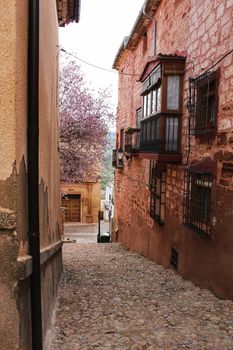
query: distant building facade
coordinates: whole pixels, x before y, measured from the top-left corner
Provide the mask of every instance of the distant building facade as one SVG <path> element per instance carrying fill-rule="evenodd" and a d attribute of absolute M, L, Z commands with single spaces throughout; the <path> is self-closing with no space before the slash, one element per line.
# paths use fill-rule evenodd
<path fill-rule="evenodd" d="M 117 113 L 117 145 L 113 155 L 113 164 L 115 168 L 115 208 L 116 238 L 130 248 L 167 267 L 172 267 L 184 277 L 224 298 L 233 298 L 233 237 L 232 233 L 233 211 L 233 57 L 232 49 L 233 35 L 233 2 L 226 0 L 219 1 L 183 0 L 146 0 L 129 36 L 125 38 L 116 56 L 113 67 L 119 71 L 119 99 Z"/>
<path fill-rule="evenodd" d="M 73 183 L 61 182 L 61 186 L 62 206 L 65 210 L 65 222 L 98 223 L 98 212 L 100 208 L 101 185 L 100 180 L 90 182 L 86 181 L 78 183 Z"/>
<path fill-rule="evenodd" d="M 60 236 L 60 194 L 58 140 L 58 61 L 59 57 L 58 24 L 62 25 L 79 19 L 80 1 L 52 0 L 31 1 L 19 0 L 9 0 L 0 6 L 1 23 L 0 92 L 1 96 L 0 111 L 0 273 L 0 348 L 7 350 L 25 350 L 47 348 L 58 285 L 62 270 L 62 244 Z M 35 170 L 31 165 L 34 160 L 36 177 L 29 175 Z M 35 144 L 39 133 L 39 147 Z M 37 68 L 39 68 L 39 83 L 37 79 Z M 39 269 L 35 271 L 35 260 Z"/>
<path fill-rule="evenodd" d="M 112 220 L 114 217 L 114 181 L 109 181 L 109 182 L 106 186 L 105 193 L 105 197 L 103 205 L 104 215 L 104 220 L 109 221 L 107 220 Z"/>

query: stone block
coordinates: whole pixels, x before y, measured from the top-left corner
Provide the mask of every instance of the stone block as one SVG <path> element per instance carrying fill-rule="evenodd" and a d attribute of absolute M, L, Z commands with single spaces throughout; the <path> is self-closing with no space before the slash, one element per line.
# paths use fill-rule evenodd
<path fill-rule="evenodd" d="M 15 213 L 7 209 L 1 209 L 0 207 L 0 229 L 3 230 L 14 230 L 16 227 L 16 220 Z"/>
<path fill-rule="evenodd" d="M 233 161 L 233 151 L 231 151 L 225 150 L 223 155 L 223 159 L 229 161 Z"/>
<path fill-rule="evenodd" d="M 231 178 L 220 178 L 219 183 L 221 185 L 226 186 L 224 187 L 229 187 L 231 182 Z"/>
<path fill-rule="evenodd" d="M 228 178 L 233 177 L 233 163 L 223 163 L 223 165 L 221 173 L 221 177 L 226 178 Z"/>
<path fill-rule="evenodd" d="M 214 155 L 214 160 L 223 160 L 224 155 L 223 150 L 221 150 L 217 151 Z"/>

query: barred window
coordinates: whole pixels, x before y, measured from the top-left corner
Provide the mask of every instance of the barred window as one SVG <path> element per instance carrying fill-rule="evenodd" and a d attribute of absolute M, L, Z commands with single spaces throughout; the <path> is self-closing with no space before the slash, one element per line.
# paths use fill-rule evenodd
<path fill-rule="evenodd" d="M 157 221 L 160 225 L 164 224 L 164 219 L 165 199 L 165 172 L 160 171 L 157 166 L 157 162 L 151 160 L 150 165 L 150 216 Z"/>
<path fill-rule="evenodd" d="M 197 136 L 212 134 L 216 131 L 217 121 L 217 102 L 218 72 L 216 71 L 214 72 L 208 72 L 203 74 L 196 78 L 190 78 L 190 100 L 189 104 L 191 121 L 191 132 Z"/>
<path fill-rule="evenodd" d="M 193 170 L 188 172 L 186 180 L 185 199 L 184 214 L 184 218 L 185 224 L 196 232 L 202 234 L 211 235 L 211 227 L 210 223 L 211 209 L 211 195 L 213 179 L 213 176 L 211 172 L 207 172 L 193 171 Z"/>

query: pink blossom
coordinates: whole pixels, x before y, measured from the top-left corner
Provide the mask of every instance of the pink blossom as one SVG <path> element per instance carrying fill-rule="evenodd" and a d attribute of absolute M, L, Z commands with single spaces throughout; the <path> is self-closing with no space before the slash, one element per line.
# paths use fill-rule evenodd
<path fill-rule="evenodd" d="M 76 182 L 96 180 L 100 173 L 100 166 L 104 150 L 106 149 L 108 143 L 107 138 L 109 126 L 113 120 L 113 115 L 111 111 L 110 96 L 108 89 L 99 91 L 96 95 L 88 88 L 80 69 L 76 62 L 68 60 L 61 68 L 60 77 L 60 115 L 59 119 L 60 135 L 61 169 L 61 180 L 69 182 Z"/>

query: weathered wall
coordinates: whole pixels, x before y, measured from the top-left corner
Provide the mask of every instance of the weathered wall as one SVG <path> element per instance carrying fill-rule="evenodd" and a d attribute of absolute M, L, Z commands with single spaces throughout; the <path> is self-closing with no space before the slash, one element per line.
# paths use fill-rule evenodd
<path fill-rule="evenodd" d="M 60 172 L 58 146 L 58 45 L 58 27 L 56 7 L 56 0 L 49 1 L 45 0 L 40 0 L 40 62 L 40 89 L 39 93 L 40 101 L 40 137 L 39 141 L 40 145 L 39 161 L 40 177 L 40 182 L 39 186 L 40 194 L 40 239 L 42 252 L 48 252 L 57 247 L 58 251 L 43 264 L 41 273 L 42 291 L 43 338 L 47 344 L 49 341 L 49 330 L 51 327 L 51 319 L 54 307 L 58 284 L 62 269 L 62 263 L 61 246 L 58 242 L 61 240 L 60 223 L 60 181 L 59 176 Z"/>
<path fill-rule="evenodd" d="M 49 1 L 41 0 L 41 13 L 47 14 L 40 17 L 40 157 L 39 161 L 40 167 L 40 184 L 42 196 L 46 197 L 45 193 L 47 189 L 48 203 L 45 204 L 49 212 L 54 214 L 48 217 L 48 225 L 50 229 L 51 237 L 43 226 L 41 229 L 41 246 L 46 245 L 52 241 L 56 241 L 59 237 L 56 236 L 60 207 L 59 193 L 60 193 L 59 181 L 60 177 L 59 168 L 58 137 L 58 53 L 58 30 L 56 8 L 56 1 Z"/>
<path fill-rule="evenodd" d="M 99 181 L 95 183 L 88 182 L 84 183 L 61 183 L 61 192 L 63 195 L 68 194 L 77 194 L 81 195 L 81 222 L 86 223 L 98 223 L 98 212 L 100 208 L 101 185 Z"/>
<path fill-rule="evenodd" d="M 28 280 L 23 278 L 28 274 L 21 273 L 20 264 L 21 257 L 30 264 L 30 259 L 27 259 L 28 250 L 27 237 L 27 194 L 26 190 L 27 180 L 25 163 L 26 145 L 26 125 L 27 115 L 26 111 L 27 85 L 26 77 L 27 73 L 27 0 L 19 1 L 0 1 L 0 14 L 1 20 L 0 29 L 1 37 L 0 48 L 1 52 L 0 63 L 0 147 L 0 233 L 0 306 L 1 311 L 0 322 L 0 343 L 2 349 L 30 349 L 30 312 L 29 308 L 30 302 L 30 290 Z"/>
<path fill-rule="evenodd" d="M 28 254 L 27 199 L 27 62 L 28 0 L 11 0 L 7 2 L 0 0 L 0 15 L 1 19 L 0 28 L 1 37 L 0 48 L 1 52 L 0 63 L 0 165 L 0 297 L 0 348 L 9 350 L 18 349 L 27 350 L 31 349 L 30 296 L 30 290 L 31 258 Z M 61 252 L 59 220 L 60 206 L 58 138 L 57 130 L 58 116 L 58 99 L 57 95 L 58 81 L 58 26 L 55 0 L 50 1 L 42 0 L 40 4 L 40 23 L 41 27 L 40 36 L 40 185 L 40 227 L 41 233 L 42 289 L 43 331 L 44 342 L 51 323 L 51 317 L 61 272 Z"/>
<path fill-rule="evenodd" d="M 233 238 L 231 234 L 232 229 L 230 223 L 233 218 L 232 210 L 233 170 L 233 136 L 232 132 L 233 112 L 233 55 L 231 54 L 217 66 L 220 70 L 218 117 L 218 131 L 216 137 L 210 142 L 200 142 L 196 137 L 191 137 L 191 151 L 188 159 L 189 163 L 194 159 L 201 159 L 208 156 L 217 161 L 217 174 L 212 199 L 212 214 L 216 220 L 214 240 L 204 240 L 182 224 L 183 214 L 184 178 L 188 153 L 188 134 L 187 130 L 188 118 L 187 104 L 188 94 L 188 77 L 199 75 L 230 50 L 233 39 L 233 1 L 225 0 L 221 1 L 215 0 L 199 1 L 191 0 L 162 0 L 155 16 L 157 23 L 157 53 L 168 54 L 176 54 L 186 56 L 186 71 L 184 79 L 181 150 L 183 158 L 181 165 L 167 165 L 166 176 L 166 202 L 165 223 L 163 227 L 159 226 L 149 215 L 150 194 L 149 187 L 149 160 L 134 158 L 125 162 L 125 169 L 116 171 L 115 180 L 116 212 L 116 228 L 119 232 L 115 236 L 129 247 L 169 267 L 170 263 L 171 250 L 174 246 L 179 254 L 179 271 L 184 277 L 192 280 L 202 286 L 212 289 L 217 295 L 228 298 L 233 298 L 232 280 L 233 276 L 232 264 L 230 258 L 233 252 Z M 119 100 L 117 112 L 117 133 L 121 128 L 136 127 L 136 109 L 142 106 L 141 85 L 134 76 L 119 75 Z M 142 38 L 135 49 L 131 50 L 126 49 L 120 62 L 119 72 L 141 74 L 149 56 L 153 56 L 153 24 L 148 27 L 147 40 L 147 51 Z M 227 215 L 223 219 L 222 207 Z"/>

